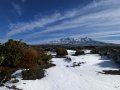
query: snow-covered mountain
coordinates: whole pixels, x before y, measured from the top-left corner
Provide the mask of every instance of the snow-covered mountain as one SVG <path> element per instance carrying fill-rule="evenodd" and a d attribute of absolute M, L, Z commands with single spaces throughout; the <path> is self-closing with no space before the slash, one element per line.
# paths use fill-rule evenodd
<path fill-rule="evenodd" d="M 67 37 L 69 38 L 62 38 L 58 40 L 54 40 L 46 43 L 44 44 L 55 45 L 75 45 L 88 46 L 103 46 L 108 45 L 112 45 L 114 44 L 110 44 L 98 41 L 92 39 L 87 37 L 83 38 L 71 38 Z"/>

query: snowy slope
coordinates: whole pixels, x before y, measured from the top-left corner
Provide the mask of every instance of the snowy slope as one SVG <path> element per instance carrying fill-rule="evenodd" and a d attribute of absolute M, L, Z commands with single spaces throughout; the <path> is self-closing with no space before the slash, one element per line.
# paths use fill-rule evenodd
<path fill-rule="evenodd" d="M 42 44 L 45 45 L 71 45 L 76 46 L 80 45 L 81 46 L 103 46 L 112 45 L 112 46 L 116 44 L 114 44 L 106 43 L 98 41 L 92 39 L 87 37 L 83 38 L 75 38 L 69 37 L 67 38 L 62 38 L 57 40 L 49 41 Z"/>
<path fill-rule="evenodd" d="M 30 80 L 28 81 L 20 80 L 20 82 L 16 84 L 15 85 L 19 88 L 26 90 L 120 90 L 120 76 L 116 75 L 106 75 L 98 73 L 99 71 L 112 69 L 116 70 L 117 68 L 115 64 L 111 61 L 100 57 L 99 55 L 95 54 L 88 54 L 80 56 L 70 56 L 76 51 L 68 50 L 69 54 L 68 56 L 72 58 L 72 61 L 70 62 L 65 62 L 64 58 L 53 58 L 52 60 L 55 65 L 56 63 L 56 66 L 54 67 L 52 67 L 46 70 L 46 77 L 43 78 L 39 80 Z M 86 62 L 83 64 L 80 65 L 82 66 L 74 67 L 65 67 L 67 66 L 65 65 L 70 66 L 74 63 L 72 62 Z M 0 88 L 0 90 L 8 90 L 4 87 L 2 88 Z M 87 54 L 90 51 L 86 51 Z M 8 83 L 8 85 L 13 85 L 9 83 Z M 25 83 L 27 84 L 22 84 Z M 6 84 L 7 86 L 7 83 Z"/>

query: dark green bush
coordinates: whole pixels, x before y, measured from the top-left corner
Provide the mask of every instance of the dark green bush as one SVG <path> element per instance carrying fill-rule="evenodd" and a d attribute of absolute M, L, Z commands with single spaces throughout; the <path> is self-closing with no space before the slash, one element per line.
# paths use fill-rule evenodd
<path fill-rule="evenodd" d="M 44 77 L 45 75 L 44 74 L 44 70 L 41 68 L 36 68 L 28 70 L 22 72 L 22 76 L 23 80 L 31 80 L 40 79 Z"/>
<path fill-rule="evenodd" d="M 3 62 L 5 58 L 3 57 L 5 57 L 3 53 L 3 46 L 4 45 L 0 44 L 0 67 Z"/>
<path fill-rule="evenodd" d="M 5 59 L 3 54 L 0 54 L 0 67 L 1 65 L 4 61 Z"/>
<path fill-rule="evenodd" d="M 99 54 L 99 50 L 96 48 L 93 49 L 89 52 L 92 54 Z"/>
<path fill-rule="evenodd" d="M 50 55 L 46 55 L 42 57 L 44 58 L 42 60 L 46 63 L 50 62 L 48 61 L 53 57 Z"/>
<path fill-rule="evenodd" d="M 77 49 L 75 53 L 75 56 L 82 55 L 86 54 L 84 52 L 84 51 Z"/>
<path fill-rule="evenodd" d="M 9 80 L 10 80 L 11 76 L 11 75 L 15 70 L 16 69 L 5 67 L 0 67 L 0 83 L 2 80 L 2 84 L 3 83 Z M 4 80 L 3 81 L 3 79 L 4 79 Z"/>
<path fill-rule="evenodd" d="M 27 47 L 23 42 L 19 41 L 14 41 L 10 39 L 11 40 L 9 40 L 5 43 L 3 48 L 4 62 L 1 64 L 4 66 L 16 67 L 19 63 L 22 57 L 22 52 L 23 54 L 22 50 Z"/>
<path fill-rule="evenodd" d="M 105 47 L 101 47 L 92 49 L 91 53 L 96 54 L 100 54 L 102 56 L 106 56 L 117 63 L 118 64 L 120 64 L 120 47 L 106 46 Z"/>

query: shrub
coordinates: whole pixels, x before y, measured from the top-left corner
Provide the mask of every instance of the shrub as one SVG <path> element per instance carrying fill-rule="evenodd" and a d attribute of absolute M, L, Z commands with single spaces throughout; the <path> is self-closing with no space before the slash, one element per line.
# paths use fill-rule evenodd
<path fill-rule="evenodd" d="M 0 66 L 2 64 L 5 58 L 3 57 L 5 57 L 3 53 L 3 46 L 4 45 L 0 44 Z"/>
<path fill-rule="evenodd" d="M 75 53 L 75 56 L 82 55 L 86 54 L 84 52 L 84 51 L 77 49 Z"/>
<path fill-rule="evenodd" d="M 5 55 L 4 60 L 5 61 L 1 64 L 4 66 L 8 66 L 13 67 L 19 66 L 18 65 L 22 57 L 22 51 L 25 47 L 26 49 L 26 46 L 23 42 L 19 41 L 14 41 L 10 39 L 11 40 L 9 40 L 4 44 L 3 53 L 4 57 Z"/>
<path fill-rule="evenodd" d="M 27 48 L 23 50 L 23 54 L 19 65 L 20 67 L 29 68 L 37 66 L 37 62 L 38 58 L 39 58 L 38 53 L 35 49 L 28 47 L 30 48 Z"/>
<path fill-rule="evenodd" d="M 92 54 L 99 54 L 99 50 L 96 48 L 93 49 L 89 52 Z"/>
<path fill-rule="evenodd" d="M 39 65 L 48 64 L 49 60 L 53 57 L 51 55 L 47 55 L 47 51 L 46 53 L 43 49 L 36 47 L 33 48 L 38 52 L 38 57 L 37 62 Z"/>
<path fill-rule="evenodd" d="M 9 40 L 4 44 L 1 46 L 0 44 L 0 65 L 9 67 L 16 67 L 29 68 L 37 66 L 39 63 L 39 65 L 43 64 L 47 64 L 50 59 L 52 58 L 51 56 L 46 54 L 46 52 L 44 52 L 41 48 L 35 47 L 34 48 L 27 45 L 24 42 L 20 41 L 16 41 L 11 39 Z"/>
<path fill-rule="evenodd" d="M 31 47 L 27 45 L 24 42 L 20 41 L 16 41 L 11 39 L 9 40 L 5 43 L 6 44 L 0 45 L 0 66 L 1 64 L 0 69 L 0 81 L 3 80 L 3 79 L 6 75 L 8 78 L 5 79 L 5 81 L 9 80 L 9 77 L 10 75 L 19 68 L 29 68 L 30 70 L 23 74 L 27 75 L 25 74 L 29 73 L 31 75 L 30 79 L 35 77 L 42 78 L 40 77 L 44 75 L 44 74 L 43 70 L 40 70 L 46 68 L 53 66 L 54 66 L 53 64 L 49 64 L 49 60 L 52 58 L 49 54 L 48 56 L 47 53 L 40 48 L 36 47 Z M 41 67 L 41 69 L 33 69 L 34 68 L 38 68 L 36 67 Z M 40 74 L 41 74 L 41 76 L 37 76 Z"/>
<path fill-rule="evenodd" d="M 4 59 L 5 59 L 3 54 L 1 54 L 0 57 L 0 67 L 1 65 L 4 61 Z"/>
<path fill-rule="evenodd" d="M 53 57 L 50 55 L 46 55 L 45 56 L 44 55 L 42 59 L 47 65 L 48 61 Z"/>
<path fill-rule="evenodd" d="M 16 70 L 11 68 L 5 67 L 0 67 L 0 83 L 2 80 L 2 84 L 3 83 L 9 80 L 10 80 L 11 76 L 11 74 Z M 3 79 L 4 79 L 4 80 L 3 81 Z"/>
<path fill-rule="evenodd" d="M 36 66 L 40 65 L 47 64 L 50 59 L 52 58 L 51 55 L 47 55 L 43 50 L 35 48 L 29 47 L 23 50 L 23 54 L 20 64 L 21 67 L 30 68 L 36 67 Z"/>
<path fill-rule="evenodd" d="M 61 47 L 60 47 L 56 49 L 57 55 L 58 56 L 63 56 L 68 55 L 68 53 L 66 49 Z"/>
<path fill-rule="evenodd" d="M 23 80 L 31 80 L 40 79 L 44 77 L 45 75 L 44 74 L 44 70 L 41 68 L 33 68 L 35 69 L 25 70 L 27 71 L 22 71 L 22 76 Z"/>

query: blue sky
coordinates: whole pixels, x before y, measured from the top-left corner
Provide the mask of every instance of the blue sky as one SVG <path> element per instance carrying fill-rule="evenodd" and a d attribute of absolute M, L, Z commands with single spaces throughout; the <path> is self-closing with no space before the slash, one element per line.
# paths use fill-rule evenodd
<path fill-rule="evenodd" d="M 22 39 L 26 42 L 30 44 L 39 44 L 39 43 L 48 41 L 53 40 L 64 37 L 89 37 L 100 41 L 116 43 L 120 43 L 120 0 L 0 0 L 0 42 L 4 42 L 11 38 L 14 39 Z"/>

